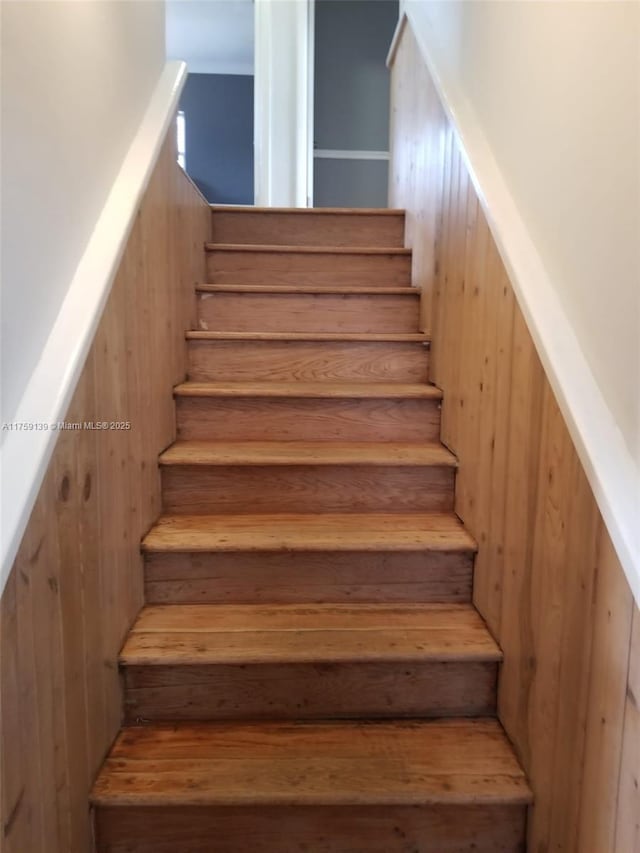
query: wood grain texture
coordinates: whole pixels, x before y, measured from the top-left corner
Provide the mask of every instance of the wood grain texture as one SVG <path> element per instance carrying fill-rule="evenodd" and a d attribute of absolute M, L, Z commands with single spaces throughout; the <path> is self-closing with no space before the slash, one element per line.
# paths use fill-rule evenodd
<path fill-rule="evenodd" d="M 402 250 L 392 248 L 387 252 L 379 250 L 349 250 L 336 248 L 333 252 L 288 247 L 289 251 L 283 251 L 284 247 L 270 247 L 248 246 L 241 250 L 237 247 L 224 249 L 219 246 L 207 252 L 207 281 L 220 284 L 275 284 L 373 286 L 410 286 L 411 256 Z"/>
<path fill-rule="evenodd" d="M 176 443 L 161 455 L 163 509 L 167 513 L 198 514 L 229 512 L 334 512 L 399 511 L 406 510 L 445 511 L 453 509 L 455 458 L 443 446 L 432 444 L 297 442 L 181 442 Z"/>
<path fill-rule="evenodd" d="M 118 736 L 93 788 L 92 799 L 95 806 L 146 806 L 241 805 L 391 805 L 528 803 L 531 795 L 523 773 L 499 724 L 493 720 L 449 720 L 417 722 L 346 723 L 185 724 L 180 726 L 152 726 L 126 729 Z"/>
<path fill-rule="evenodd" d="M 405 26 L 392 74 L 394 152 L 391 167 L 391 204 L 406 205 L 410 245 L 426 244 L 423 260 L 415 256 L 423 293 L 423 329 L 432 330 L 431 379 L 443 389 L 442 438 L 460 460 L 455 509 L 478 542 L 473 598 L 505 653 L 499 689 L 499 714 L 531 780 L 536 800 L 528 824 L 529 848 L 537 853 L 554 850 L 575 853 L 628 853 L 638 843 L 637 772 L 630 769 L 637 747 L 637 691 L 633 687 L 639 652 L 637 631 L 632 633 L 638 612 L 534 346 L 467 171 L 457 139 L 448 123 L 409 26 Z"/>
<path fill-rule="evenodd" d="M 407 661 L 397 659 L 391 662 L 369 660 L 314 663 L 297 662 L 251 664 L 133 665 L 124 667 L 125 699 L 125 719 L 130 724 L 146 721 L 221 720 L 245 720 L 378 719 L 491 716 L 495 714 L 497 664 L 470 660 L 465 662 Z"/>
<path fill-rule="evenodd" d="M 625 709 L 622 738 L 620 777 L 616 815 L 616 826 L 615 843 L 618 850 L 640 851 L 640 615 L 637 607 L 634 612 L 629 665 L 629 672 L 626 690 Z"/>
<path fill-rule="evenodd" d="M 455 471 L 449 466 L 441 466 L 336 464 L 332 465 L 306 463 L 286 465 L 279 464 L 233 465 L 174 465 L 162 468 L 163 511 L 167 513 L 201 514 L 222 513 L 298 512 L 303 513 L 341 512 L 446 511 L 453 509 Z"/>
<path fill-rule="evenodd" d="M 242 441 L 280 440 L 285 441 L 433 441 L 439 439 L 441 391 L 432 385 L 376 383 L 330 383 L 314 382 L 206 383 L 188 382 L 175 387 L 178 437 L 185 440 L 226 440 L 231 435 Z"/>
<path fill-rule="evenodd" d="M 405 245 L 413 249 L 411 283 L 422 291 L 421 329 L 431 332 L 431 305 L 436 266 L 436 243 L 443 188 L 443 170 L 445 159 L 443 141 L 447 139 L 446 120 L 425 66 L 421 59 L 418 47 L 410 32 L 404 32 L 402 40 L 402 49 L 396 55 L 392 73 L 392 90 L 390 124 L 389 201 L 405 209 Z"/>
<path fill-rule="evenodd" d="M 304 605 L 185 606 L 177 605 L 143 608 L 121 652 L 125 682 L 125 709 L 129 720 L 240 719 L 295 719 L 360 717 L 485 716 L 495 712 L 495 691 L 499 650 L 472 605 Z"/>
<path fill-rule="evenodd" d="M 407 384 L 393 383 L 372 385 L 367 383 L 273 383 L 245 383 L 236 381 L 224 383 L 183 383 L 175 387 L 175 396 L 180 397 L 213 398 L 300 398 L 328 400 L 333 399 L 423 399 L 440 401 L 443 393 L 433 385 Z"/>
<path fill-rule="evenodd" d="M 231 434 L 239 440 L 250 441 L 276 440 L 331 441 L 428 442 L 438 440 L 440 429 L 440 400 L 436 397 L 391 397 L 387 395 L 376 397 L 374 392 L 360 398 L 304 396 L 295 394 L 281 395 L 275 387 L 271 395 L 263 393 L 278 383 L 265 382 L 259 395 L 235 395 L 215 396 L 204 394 L 178 397 L 175 402 L 179 438 L 187 440 L 226 440 Z M 372 390 L 383 383 L 368 383 Z M 194 393 L 197 383 L 191 383 Z"/>
<path fill-rule="evenodd" d="M 177 441 L 160 455 L 160 465 L 167 467 L 181 465 L 221 466 L 232 465 L 317 465 L 321 466 L 334 465 L 366 466 L 375 465 L 394 467 L 399 466 L 415 466 L 420 467 L 441 466 L 451 468 L 457 468 L 456 457 L 442 445 L 437 443 L 361 442 L 280 442 L 276 441 L 256 442 L 226 441 L 222 442 L 190 441 Z"/>
<path fill-rule="evenodd" d="M 296 853 L 307 850 L 319 853 L 464 853 L 522 853 L 526 807 L 498 806 L 439 806 L 435 807 L 423 806 L 373 808 L 361 807 L 272 807 L 259 809 L 233 808 L 186 808 L 178 810 L 155 808 L 99 809 L 97 813 L 97 831 L 105 852 L 112 853 L 129 853 L 132 842 L 137 853 L 170 853 L 188 849 L 190 853 Z"/>
<path fill-rule="evenodd" d="M 188 339 L 188 378 L 193 381 L 264 381 L 287 382 L 291 381 L 360 382 L 379 382 L 424 383 L 428 379 L 429 350 L 422 342 L 382 341 L 348 341 L 332 340 L 320 341 L 268 339 L 247 336 L 240 340 Z"/>
<path fill-rule="evenodd" d="M 475 660 L 498 662 L 501 658 L 499 650 L 482 620 L 471 605 L 424 604 L 420 605 L 350 604 L 280 605 L 189 605 L 147 606 L 138 615 L 121 653 L 121 660 L 128 665 L 159 665 L 180 660 L 186 664 L 214 663 L 311 662 L 321 663 L 383 659 L 452 661 Z"/>
<path fill-rule="evenodd" d="M 228 244 L 209 241 L 205 243 L 206 251 L 212 253 L 226 253 L 259 258 L 265 255 L 279 256 L 285 258 L 289 256 L 301 257 L 330 258 L 334 261 L 334 266 L 338 267 L 342 265 L 343 259 L 349 259 L 356 256 L 369 258 L 404 257 L 408 259 L 411 255 L 411 250 L 404 247 L 391 247 L 369 246 L 362 247 L 338 246 L 303 246 L 284 244 L 271 245 L 249 244 Z"/>
<path fill-rule="evenodd" d="M 304 213 L 300 216 L 300 209 L 288 210 L 269 208 L 247 208 L 225 209 L 216 206 L 212 208 L 212 237 L 217 243 L 286 244 L 317 246 L 379 246 L 400 247 L 404 246 L 404 211 L 374 211 L 370 212 L 302 209 Z"/>
<path fill-rule="evenodd" d="M 327 285 L 322 286 L 282 285 L 212 284 L 204 283 L 196 286 L 196 294 L 219 294 L 223 293 L 292 295 L 297 294 L 310 295 L 375 296 L 388 295 L 415 298 L 421 297 L 419 291 L 405 287 L 378 287 Z"/>
<path fill-rule="evenodd" d="M 431 551 L 427 549 L 412 551 L 314 551 L 262 552 L 258 551 L 204 552 L 148 552 L 145 561 L 145 598 L 148 603 L 237 603 L 458 602 L 470 602 L 473 552 L 469 550 Z"/>
<path fill-rule="evenodd" d="M 96 430 L 78 428 L 62 429 L 1 603 L 2 642 L 0 684 L 2 704 L 2 808 L 3 850 L 12 853 L 84 853 L 92 848 L 87 797 L 95 774 L 120 724 L 122 699 L 117 668 L 118 653 L 124 637 L 143 600 L 143 574 L 138 541 L 161 509 L 156 454 L 173 439 L 175 426 L 170 386 L 185 376 L 184 328 L 194 321 L 193 285 L 204 275 L 203 241 L 208 238 L 209 208 L 176 164 L 172 126 L 139 210 L 95 338 L 65 420 L 80 425 L 91 421 L 130 422 L 130 429 Z"/>
<path fill-rule="evenodd" d="M 143 540 L 142 547 L 145 552 L 252 551 L 395 551 L 431 550 L 436 551 L 475 551 L 475 542 L 453 513 L 420 513 L 321 514 L 287 514 L 162 516 Z"/>
<path fill-rule="evenodd" d="M 385 343 L 390 342 L 419 343 L 426 347 L 429 347 L 429 339 L 421 333 L 402 332 L 370 333 L 346 332 L 294 332 L 290 331 L 268 332 L 259 330 L 250 332 L 234 331 L 227 331 L 223 332 L 196 330 L 188 330 L 185 336 L 187 340 L 212 341 L 261 341 L 314 342 L 342 342 Z"/>
<path fill-rule="evenodd" d="M 343 293 L 306 293 L 302 292 L 284 293 L 270 292 L 264 293 L 236 291 L 232 292 L 198 292 L 198 329 L 215 331 L 262 331 L 383 333 L 406 332 L 417 332 L 419 323 L 419 292 L 412 288 L 405 288 L 404 294 Z"/>

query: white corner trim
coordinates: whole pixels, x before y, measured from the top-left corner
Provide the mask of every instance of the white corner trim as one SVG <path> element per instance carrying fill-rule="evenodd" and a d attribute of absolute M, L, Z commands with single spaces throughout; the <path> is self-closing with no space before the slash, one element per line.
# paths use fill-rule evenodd
<path fill-rule="evenodd" d="M 313 194 L 312 146 L 313 44 L 311 39 L 313 23 L 313 3 L 309 0 L 286 2 L 279 0 L 255 0 L 254 151 L 254 199 L 257 206 L 306 208 Z"/>
<path fill-rule="evenodd" d="M 186 78 L 186 65 L 181 62 L 170 62 L 164 68 L 135 137 L 127 153 L 78 266 L 40 358 L 29 380 L 13 420 L 17 423 L 46 425 L 46 429 L 3 432 L 0 451 L 1 503 L 1 556 L 0 593 L 3 591 L 56 443 L 58 431 L 50 427 L 64 420 L 96 331 L 140 204 L 177 106 L 180 93 Z"/>
<path fill-rule="evenodd" d="M 390 156 L 389 151 L 359 150 L 316 149 L 313 150 L 314 158 L 319 159 L 338 159 L 361 160 L 389 160 Z"/>
<path fill-rule="evenodd" d="M 572 325 L 563 308 L 543 260 L 528 231 L 472 107 L 459 90 L 444 63 L 438 63 L 431 48 L 435 41 L 433 32 L 428 33 L 429 45 L 423 36 L 424 21 L 420 29 L 414 25 L 410 11 L 404 13 L 397 27 L 388 62 L 392 65 L 405 22 L 409 21 L 445 111 L 457 137 L 468 170 L 538 353 L 636 602 L 640 605 L 640 471 L 592 373 Z"/>
<path fill-rule="evenodd" d="M 306 208 L 312 208 L 314 196 L 314 158 L 313 154 L 314 136 L 315 72 L 315 38 L 316 0 L 307 0 L 308 9 L 306 41 L 307 61 L 306 135 L 305 140 L 306 150 Z"/>

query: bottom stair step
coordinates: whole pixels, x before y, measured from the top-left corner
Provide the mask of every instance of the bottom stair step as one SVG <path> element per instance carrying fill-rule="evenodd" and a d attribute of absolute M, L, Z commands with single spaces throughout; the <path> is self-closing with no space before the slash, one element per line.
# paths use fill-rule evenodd
<path fill-rule="evenodd" d="M 115 743 L 94 786 L 92 801 L 96 811 L 97 853 L 259 853 L 328 852 L 431 853 L 523 851 L 526 807 L 532 798 L 525 777 L 498 722 L 482 719 L 371 723 L 303 723 L 166 725 L 124 729 Z"/>

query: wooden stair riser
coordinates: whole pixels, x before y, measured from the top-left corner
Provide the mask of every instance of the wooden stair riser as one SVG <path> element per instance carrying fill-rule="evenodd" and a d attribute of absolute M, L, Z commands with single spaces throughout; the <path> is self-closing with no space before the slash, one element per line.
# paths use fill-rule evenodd
<path fill-rule="evenodd" d="M 323 719 L 464 716 L 487 716 L 495 713 L 497 664 L 490 662 L 420 662 L 399 660 L 387 662 L 293 663 L 272 664 L 123 666 L 126 722 L 134 723 L 138 720 L 168 721 L 179 720 Z"/>
<path fill-rule="evenodd" d="M 247 604 L 270 603 L 417 603 L 422 602 L 463 603 L 471 600 L 473 556 L 470 552 L 442 551 L 397 552 L 389 551 L 362 552 L 354 551 L 284 552 L 280 553 L 239 551 L 216 553 L 149 553 L 145 555 L 145 598 L 148 604 L 191 603 Z"/>
<path fill-rule="evenodd" d="M 418 332 L 420 293 L 412 288 L 409 295 L 304 294 L 216 292 L 218 293 L 198 293 L 198 327 L 203 330 L 217 331 L 306 332 L 340 332 L 373 333 Z"/>
<path fill-rule="evenodd" d="M 428 378 L 429 349 L 420 343 L 381 342 L 369 343 L 360 342 L 268 341 L 210 341 L 190 340 L 188 344 L 189 366 L 189 378 L 195 381 L 318 381 L 393 382 L 426 382 Z"/>
<path fill-rule="evenodd" d="M 212 214 L 212 239 L 218 243 L 274 245 L 327 246 L 353 246 L 362 247 L 377 246 L 400 247 L 404 246 L 404 212 L 369 213 L 323 212 L 275 211 L 227 210 L 213 209 Z"/>
<path fill-rule="evenodd" d="M 511 853 L 523 853 L 527 810 L 525 805 L 476 805 L 464 804 L 457 806 L 380 806 L 322 807 L 304 806 L 212 808 L 208 807 L 157 807 L 97 808 L 96 813 L 97 853 L 214 853 L 330 853 Z"/>
<path fill-rule="evenodd" d="M 327 465 L 243 465 L 218 466 L 197 465 L 173 465 L 162 468 L 162 489 L 164 512 L 171 514 L 194 514 L 257 512 L 354 512 L 410 510 L 443 511 L 453 510 L 455 469 L 445 466 Z"/>
<path fill-rule="evenodd" d="M 176 404 L 178 436 L 183 439 L 226 440 L 232 437 L 236 440 L 254 440 L 433 441 L 438 440 L 440 428 L 440 401 L 427 399 L 396 399 L 362 398 L 356 399 L 273 397 L 177 397 Z"/>
<path fill-rule="evenodd" d="M 209 281 L 220 284 L 269 285 L 285 284 L 315 286 L 343 285 L 348 286 L 411 286 L 411 258 L 410 254 L 346 253 L 311 252 L 247 251 L 216 249 L 207 251 L 207 275 Z"/>

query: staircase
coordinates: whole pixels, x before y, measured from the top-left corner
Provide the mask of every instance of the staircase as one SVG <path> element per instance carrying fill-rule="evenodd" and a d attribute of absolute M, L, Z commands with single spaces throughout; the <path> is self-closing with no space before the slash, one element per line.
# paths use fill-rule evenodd
<path fill-rule="evenodd" d="M 175 389 L 178 440 L 160 456 L 164 514 L 144 539 L 146 602 L 120 653 L 125 696 L 124 725 L 96 781 L 92 796 L 98 853 L 504 853 L 524 850 L 529 787 L 495 714 L 500 651 L 471 602 L 474 542 L 453 512 L 456 459 L 439 441 L 441 393 L 428 382 L 429 342 L 418 332 L 419 298 L 410 285 L 410 252 L 403 248 L 404 216 L 398 211 L 290 211 L 213 208 L 213 242 L 206 245 L 209 283 L 197 286 L 198 328 L 187 332 L 190 377 Z"/>

